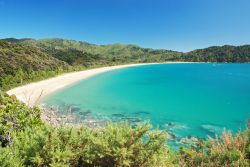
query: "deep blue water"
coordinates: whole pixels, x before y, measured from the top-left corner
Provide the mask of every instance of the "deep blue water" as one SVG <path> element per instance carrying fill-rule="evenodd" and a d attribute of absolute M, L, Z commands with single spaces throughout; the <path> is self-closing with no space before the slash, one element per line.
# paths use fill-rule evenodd
<path fill-rule="evenodd" d="M 77 121 L 85 119 L 90 119 L 120 121 L 128 121 L 132 124 L 142 121 L 148 120 L 156 127 L 167 130 L 174 134 L 179 139 L 190 135 L 201 137 L 212 136 L 216 133 L 220 133 L 224 128 L 229 129 L 234 133 L 241 129 L 244 129 L 248 118 L 250 118 L 250 64 L 202 64 L 170 64 L 150 65 L 126 68 L 103 73 L 77 83 L 65 89 L 59 91 L 44 99 L 43 102 L 50 106 L 60 106 L 60 110 L 66 110 L 74 108 L 72 113 L 77 114 Z"/>

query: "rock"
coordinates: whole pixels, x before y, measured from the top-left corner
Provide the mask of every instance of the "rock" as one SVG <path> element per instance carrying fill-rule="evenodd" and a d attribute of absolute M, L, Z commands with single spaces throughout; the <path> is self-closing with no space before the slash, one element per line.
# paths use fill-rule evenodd
<path fill-rule="evenodd" d="M 169 134 L 170 138 L 171 139 L 175 140 L 176 139 L 176 135 L 174 133 L 166 132 Z"/>
<path fill-rule="evenodd" d="M 221 133 L 223 129 L 220 127 L 215 125 L 209 124 L 203 124 L 205 125 L 201 125 L 201 127 L 204 131 L 205 130 L 210 133 L 216 134 L 220 134 Z"/>
<path fill-rule="evenodd" d="M 197 143 L 199 141 L 198 138 L 190 136 L 188 136 L 184 138 L 181 138 L 180 143 L 183 144 L 193 145 Z"/>
<path fill-rule="evenodd" d="M 141 122 L 142 120 L 138 118 L 130 117 L 128 117 L 124 118 L 130 122 L 136 123 L 137 122 Z"/>
<path fill-rule="evenodd" d="M 117 117 L 125 117 L 125 115 L 121 114 L 112 114 L 112 116 Z"/>
<path fill-rule="evenodd" d="M 150 113 L 151 112 L 143 111 L 138 111 L 131 114 L 139 115 L 144 114 L 149 115 Z"/>
<path fill-rule="evenodd" d="M 173 127 L 177 125 L 176 124 L 171 122 L 170 122 L 166 124 L 165 125 L 169 127 Z"/>
<path fill-rule="evenodd" d="M 86 111 L 81 111 L 80 110 L 79 115 L 84 116 L 86 116 L 92 112 L 89 110 Z"/>
<path fill-rule="evenodd" d="M 71 112 L 79 112 L 81 109 L 78 107 L 72 107 L 71 110 Z"/>

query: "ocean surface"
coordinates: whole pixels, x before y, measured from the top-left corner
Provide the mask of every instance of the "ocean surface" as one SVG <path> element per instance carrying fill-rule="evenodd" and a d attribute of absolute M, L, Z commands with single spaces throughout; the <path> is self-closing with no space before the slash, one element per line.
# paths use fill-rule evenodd
<path fill-rule="evenodd" d="M 205 138 L 222 132 L 224 128 L 228 129 L 235 133 L 241 129 L 245 129 L 248 118 L 250 118 L 250 64 L 223 64 L 202 63 L 198 64 L 167 64 L 149 65 L 124 68 L 103 73 L 77 83 L 55 93 L 43 99 L 42 103 L 48 107 L 57 108 L 60 112 L 74 115 L 77 123 L 85 120 L 110 121 L 127 121 L 133 125 L 144 121 L 148 121 L 156 128 L 169 131 L 177 141 L 188 136 L 192 136 Z"/>

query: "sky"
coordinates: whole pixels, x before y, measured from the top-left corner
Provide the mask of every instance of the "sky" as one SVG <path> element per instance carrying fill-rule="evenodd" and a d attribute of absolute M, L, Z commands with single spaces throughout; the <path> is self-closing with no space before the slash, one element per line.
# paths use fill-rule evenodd
<path fill-rule="evenodd" d="M 250 44 L 250 0 L 0 0 L 0 38 L 7 38 L 11 37 L 20 38 L 33 38 L 37 39 L 50 38 L 62 38 L 78 40 L 98 44 L 111 44 L 115 43 L 128 44 L 135 44 L 143 47 L 154 48 L 168 49 L 187 52 L 194 49 L 217 45 L 226 45 L 224 44 L 237 45 Z"/>

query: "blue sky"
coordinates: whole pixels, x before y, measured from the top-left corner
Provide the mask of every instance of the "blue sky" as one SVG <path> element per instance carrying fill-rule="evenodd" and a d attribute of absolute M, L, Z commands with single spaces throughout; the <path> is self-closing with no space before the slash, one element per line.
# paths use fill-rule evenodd
<path fill-rule="evenodd" d="M 114 43 L 135 44 L 144 47 L 169 49 L 181 51 L 189 51 L 193 49 L 206 47 L 214 45 L 219 45 L 230 44 L 235 45 L 250 44 L 250 0 L 0 0 L 0 38 L 12 37 L 21 38 L 27 37 L 39 39 L 56 37 L 79 40 L 99 44 L 110 44 Z"/>

